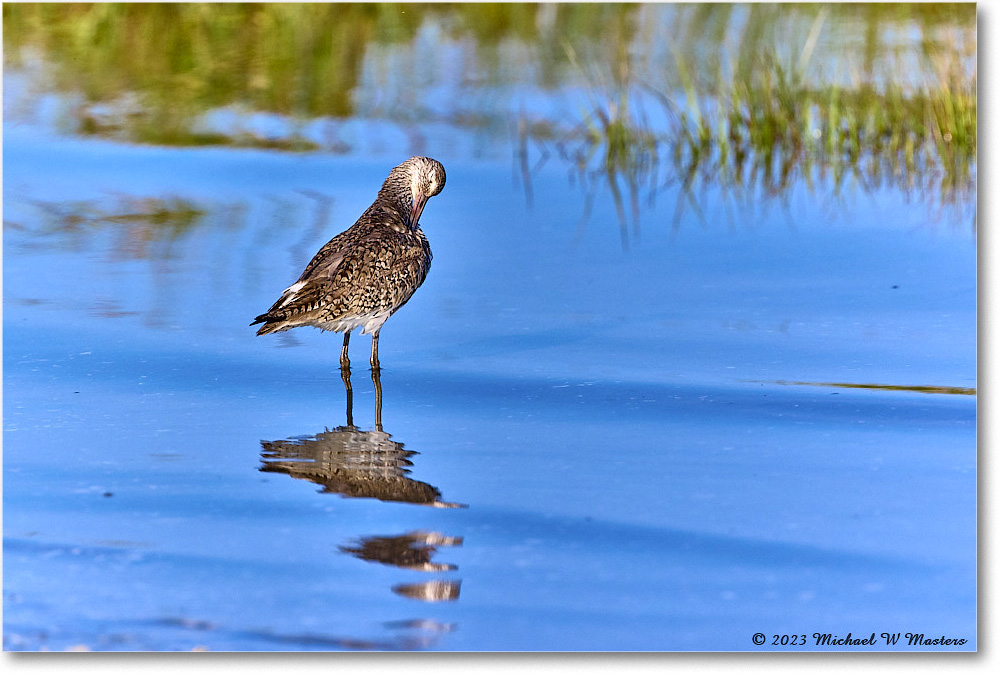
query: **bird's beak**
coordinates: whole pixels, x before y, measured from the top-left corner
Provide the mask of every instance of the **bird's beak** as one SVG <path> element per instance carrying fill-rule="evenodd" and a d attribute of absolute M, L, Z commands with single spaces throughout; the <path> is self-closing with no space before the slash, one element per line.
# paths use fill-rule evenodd
<path fill-rule="evenodd" d="M 411 229 L 415 229 L 418 224 L 419 218 L 429 198 L 424 193 L 418 193 L 413 199 L 411 211 L 409 215 L 409 225 Z"/>

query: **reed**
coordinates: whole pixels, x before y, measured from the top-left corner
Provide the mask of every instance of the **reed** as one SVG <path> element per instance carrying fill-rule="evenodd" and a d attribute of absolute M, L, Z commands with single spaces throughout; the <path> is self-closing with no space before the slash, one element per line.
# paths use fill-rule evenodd
<path fill-rule="evenodd" d="M 691 65 L 690 50 L 681 46 L 670 49 L 673 87 L 656 88 L 634 78 L 608 87 L 600 77 L 588 83 L 589 110 L 581 112 L 582 125 L 565 127 L 559 142 L 577 147 L 571 156 L 580 172 L 585 161 L 593 179 L 603 174 L 613 194 L 621 227 L 626 220 L 614 184 L 622 176 L 632 192 L 648 184 L 650 194 L 676 183 L 681 187 L 674 224 L 686 206 L 701 214 L 697 194 L 714 186 L 730 197 L 751 201 L 763 196 L 783 199 L 799 183 L 840 194 L 848 184 L 870 191 L 885 188 L 897 189 L 933 204 L 972 210 L 973 228 L 975 213 L 977 131 L 976 72 L 963 62 L 969 51 L 951 41 L 924 41 L 919 68 L 876 68 L 869 52 L 860 66 L 848 60 L 839 65 L 848 71 L 849 85 L 832 76 L 826 81 L 815 75 L 811 61 L 829 18 L 826 8 L 818 7 L 796 58 L 782 57 L 774 46 L 755 47 L 729 59 L 713 59 L 714 76 Z M 663 109 L 662 123 L 652 127 L 645 118 L 632 112 L 644 98 L 657 101 Z M 761 41 L 763 26 L 747 26 L 740 46 Z M 614 72 L 633 72 L 629 65 L 613 64 Z M 931 13 L 932 26 L 941 16 Z"/>
<path fill-rule="evenodd" d="M 328 142 L 302 131 L 316 121 L 378 116 L 404 124 L 428 120 L 484 130 L 517 129 L 515 150 L 529 186 L 532 156 L 559 157 L 587 192 L 589 205 L 599 189 L 611 192 L 626 246 L 628 223 L 637 237 L 639 205 L 675 183 L 683 188 L 678 208 L 699 208 L 695 196 L 708 185 L 732 194 L 781 196 L 800 181 L 841 190 L 848 182 L 869 189 L 890 186 L 964 208 L 975 201 L 977 129 L 974 4 L 752 4 L 647 5 L 587 3 L 545 4 L 246 4 L 10 3 L 3 5 L 5 67 L 25 67 L 44 62 L 44 87 L 68 101 L 63 125 L 76 133 L 164 145 L 258 147 L 284 151 L 345 150 L 343 141 Z M 445 40 L 469 42 L 482 78 L 509 86 L 488 109 L 433 113 L 407 102 L 359 110 L 356 93 L 365 88 L 363 69 L 374 49 L 393 50 L 412 61 L 420 29 L 432 21 Z M 518 86 L 535 85 L 556 96 L 562 87 L 583 83 L 587 101 L 573 120 L 526 117 L 516 103 Z M 285 130 L 270 137 L 241 128 L 205 126 L 206 114 L 224 108 L 243 116 L 266 112 L 286 120 Z M 512 44 L 533 55 L 537 73 L 511 72 L 503 57 Z M 917 49 L 887 49 L 883 36 L 899 26 L 920 33 Z"/>
<path fill-rule="evenodd" d="M 956 187 L 971 178 L 976 156 L 976 79 L 951 71 L 935 84 L 908 90 L 892 82 L 879 89 L 869 83 L 850 90 L 838 85 L 813 86 L 805 82 L 800 73 L 789 73 L 770 55 L 755 68 L 747 81 L 734 83 L 729 90 L 710 97 L 709 104 L 717 110 L 718 123 L 714 128 L 704 123 L 697 109 L 677 117 L 675 150 L 672 154 L 681 174 L 705 162 L 734 176 L 760 174 L 768 191 L 781 191 L 791 173 L 806 173 L 815 166 L 836 170 L 840 176 L 859 167 L 878 180 L 906 188 L 917 175 L 936 168 L 944 172 L 942 183 Z"/>

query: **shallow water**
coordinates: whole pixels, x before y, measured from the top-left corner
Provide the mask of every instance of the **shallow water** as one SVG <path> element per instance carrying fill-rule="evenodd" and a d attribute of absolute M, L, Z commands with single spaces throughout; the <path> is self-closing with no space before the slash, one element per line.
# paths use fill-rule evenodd
<path fill-rule="evenodd" d="M 173 151 L 61 139 L 6 138 L 4 271 L 5 615 L 8 649 L 81 644 L 110 649 L 299 649 L 344 647 L 466 649 L 751 649 L 752 633 L 916 631 L 975 639 L 975 396 L 787 384 L 780 381 L 975 387 L 975 239 L 967 230 L 929 225 L 921 208 L 893 208 L 879 218 L 860 200 L 850 216 L 827 222 L 809 218 L 816 204 L 803 194 L 794 226 L 772 214 L 750 228 L 688 222 L 675 233 L 657 226 L 654 210 L 639 242 L 623 254 L 610 207 L 576 233 L 576 195 L 557 171 L 537 181 L 547 201 L 528 211 L 502 163 L 448 161 L 448 189 L 429 206 L 423 221 L 436 255 L 430 280 L 382 332 L 382 425 L 399 448 L 378 462 L 360 439 L 337 465 L 434 488 L 455 509 L 348 497 L 267 468 L 269 442 L 323 435 L 346 424 L 346 392 L 337 367 L 338 338 L 314 330 L 258 339 L 246 324 L 295 274 L 314 249 L 355 214 L 392 161 L 387 158 L 299 158 L 259 152 Z M 143 238 L 145 225 L 117 222 L 46 223 L 44 204 L 88 203 L 113 212 L 121 195 L 145 194 L 150 177 L 129 166 L 157 166 L 158 194 L 183 194 L 206 213 L 173 239 Z M 340 550 L 370 537 L 402 537 L 418 531 L 454 539 L 427 557 L 455 569 L 427 572 L 361 559 Z M 354 340 L 353 419 L 363 432 L 374 428 L 374 387 L 364 366 L 367 340 Z M 392 589 L 432 581 L 455 583 L 449 600 L 423 603 Z"/>
<path fill-rule="evenodd" d="M 831 197 L 828 189 L 796 186 L 783 204 L 756 196 L 727 205 L 718 189 L 699 194 L 700 216 L 675 186 L 642 203 L 639 233 L 623 248 L 614 200 L 599 194 L 586 218 L 582 190 L 555 161 L 533 173 L 531 207 L 510 154 L 469 152 L 476 142 L 450 129 L 421 141 L 448 170 L 448 184 L 421 217 L 435 255 L 428 281 L 382 331 L 379 381 L 367 369 L 368 338 L 355 336 L 349 394 L 338 367 L 340 336 L 304 329 L 258 339 L 248 325 L 299 273 L 315 250 L 364 211 L 387 172 L 410 151 L 290 154 L 257 150 L 168 148 L 89 140 L 4 120 L 4 648 L 142 650 L 785 650 L 771 636 L 806 634 L 804 649 L 820 649 L 812 634 L 879 636 L 915 633 L 968 641 L 929 649 L 976 649 L 976 236 L 967 219 L 890 189 Z"/>

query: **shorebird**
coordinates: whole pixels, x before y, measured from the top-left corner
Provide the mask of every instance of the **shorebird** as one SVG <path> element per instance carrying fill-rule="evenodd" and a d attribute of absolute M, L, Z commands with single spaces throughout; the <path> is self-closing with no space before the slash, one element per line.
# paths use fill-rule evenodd
<path fill-rule="evenodd" d="M 313 326 L 322 330 L 345 333 L 340 361 L 342 368 L 349 368 L 348 348 L 351 331 L 360 327 L 362 334 L 372 334 L 371 366 L 373 370 L 379 369 L 378 352 L 379 331 L 387 319 L 408 301 L 426 278 L 432 258 L 428 240 L 419 226 L 419 218 L 429 198 L 438 194 L 445 186 L 446 174 L 441 162 L 425 157 L 412 157 L 390 171 L 374 201 L 352 227 L 334 237 L 317 252 L 296 282 L 287 288 L 267 312 L 256 317 L 250 325 L 263 323 L 256 335 L 284 331 L 301 326 Z"/>

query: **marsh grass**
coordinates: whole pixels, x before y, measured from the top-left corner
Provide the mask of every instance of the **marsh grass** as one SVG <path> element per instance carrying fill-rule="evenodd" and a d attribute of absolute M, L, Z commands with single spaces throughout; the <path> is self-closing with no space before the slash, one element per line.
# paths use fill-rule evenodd
<path fill-rule="evenodd" d="M 626 217 L 619 184 L 623 184 L 632 204 L 636 236 L 640 193 L 653 200 L 658 192 L 679 185 L 673 224 L 676 228 L 687 207 L 704 220 L 701 195 L 711 188 L 720 190 L 725 204 L 749 205 L 766 198 L 785 203 L 797 184 L 830 192 L 835 200 L 850 186 L 868 192 L 892 187 L 936 209 L 954 208 L 975 222 L 977 127 L 977 78 L 974 60 L 969 67 L 968 27 L 976 22 L 973 6 L 918 7 L 914 5 L 850 7 L 786 5 L 788 12 L 801 12 L 809 22 L 800 46 L 781 56 L 767 25 L 785 9 L 767 5 L 750 12 L 733 54 L 723 37 L 732 18 L 732 6 L 697 7 L 686 25 L 695 34 L 713 33 L 722 47 L 704 63 L 693 63 L 696 50 L 679 35 L 659 87 L 632 76 L 631 54 L 619 51 L 610 67 L 616 78 L 587 78 L 588 109 L 581 111 L 579 123 L 566 124 L 552 137 L 588 189 L 586 218 L 596 182 L 605 182 L 613 198 L 624 237 Z M 833 13 L 843 22 L 843 10 L 856 11 L 863 20 L 865 48 L 858 61 L 849 54 L 836 63 L 834 76 L 823 77 L 813 61 L 819 43 L 843 39 L 843 26 L 832 36 Z M 897 25 L 911 25 L 923 33 L 916 61 L 882 53 L 879 35 Z M 655 125 L 644 112 L 643 101 L 655 101 L 663 111 Z M 567 45 L 567 53 L 579 72 L 587 73 Z M 963 42 L 941 27 L 965 31 Z M 531 120 L 518 125 L 523 130 L 540 127 Z"/>
<path fill-rule="evenodd" d="M 891 81 L 880 88 L 868 83 L 854 88 L 807 83 L 801 71 L 785 68 L 774 54 L 765 54 L 746 80 L 737 80 L 708 92 L 696 90 L 683 57 L 675 55 L 682 88 L 673 92 L 657 91 L 639 83 L 624 83 L 605 91 L 598 83 L 587 88 L 588 107 L 580 111 L 580 122 L 560 127 L 524 119 L 517 125 L 523 137 L 542 129 L 538 137 L 518 140 L 520 150 L 554 144 L 558 155 L 569 163 L 586 195 L 583 219 L 587 220 L 596 189 L 606 185 L 616 207 L 623 248 L 628 249 L 627 222 L 632 221 L 634 238 L 638 236 L 639 204 L 644 197 L 652 201 L 659 192 L 679 184 L 680 189 L 674 213 L 675 228 L 686 208 L 704 218 L 699 195 L 710 187 L 718 188 L 729 203 L 745 203 L 763 197 L 784 200 L 800 182 L 815 190 L 820 183 L 838 196 L 851 184 L 867 192 L 889 187 L 939 207 L 964 208 L 975 202 L 977 130 L 976 77 L 965 77 L 953 67 L 943 69 L 937 81 L 909 89 Z M 642 110 L 652 100 L 664 109 L 659 127 Z"/>
<path fill-rule="evenodd" d="M 599 194 L 607 189 L 616 210 L 623 247 L 639 235 L 641 204 L 678 185 L 674 226 L 688 208 L 704 219 L 705 191 L 719 189 L 726 204 L 750 204 L 765 198 L 785 200 L 798 184 L 839 194 L 852 185 L 868 191 L 890 186 L 936 207 L 975 211 L 977 126 L 974 5 L 931 4 L 865 5 L 692 4 L 661 7 L 603 3 L 452 5 L 215 3 L 4 4 L 4 67 L 26 67 L 33 59 L 46 64 L 40 87 L 68 100 L 62 126 L 72 133 L 159 145 L 253 147 L 292 152 L 351 150 L 334 132 L 321 140 L 308 131 L 313 123 L 379 115 L 404 125 L 425 120 L 481 130 L 514 128 L 514 153 L 529 203 L 533 198 L 530 175 L 553 156 L 564 162 L 585 195 L 581 228 Z M 586 99 L 572 120 L 530 116 L 501 98 L 486 109 L 432 113 L 410 97 L 359 110 L 356 93 L 365 87 L 363 65 L 373 46 L 392 46 L 410 61 L 429 20 L 452 42 L 468 40 L 486 79 L 512 77 L 513 88 L 535 79 L 551 92 L 582 81 Z M 517 43 L 532 54 L 538 74 L 505 73 L 504 46 Z M 278 131 L 265 135 L 244 123 L 257 113 L 279 117 Z M 237 112 L 224 125 L 205 124 L 208 114 L 223 109 Z M 902 48 L 885 36 L 903 32 L 920 35 Z"/>
<path fill-rule="evenodd" d="M 559 155 L 570 162 L 581 184 L 589 185 L 582 223 L 588 218 L 597 189 L 602 183 L 610 191 L 618 217 L 622 247 L 627 250 L 629 244 L 628 223 L 630 213 L 634 237 L 639 236 L 640 182 L 649 176 L 654 186 L 659 164 L 659 139 L 640 108 L 636 109 L 628 90 L 629 73 L 626 59 L 620 58 L 623 68 L 616 73 L 613 97 L 604 97 L 601 88 L 591 86 L 587 90 L 589 106 L 581 111 L 581 121 L 562 135 L 557 145 Z M 574 49 L 568 42 L 563 44 L 569 60 L 578 70 L 582 69 Z"/>
<path fill-rule="evenodd" d="M 381 5 L 152 3 L 148 4 L 110 3 L 84 4 L 4 4 L 4 64 L 20 66 L 26 55 L 40 54 L 50 64 L 47 86 L 53 90 L 73 93 L 77 103 L 66 117 L 74 132 L 141 143 L 184 146 L 221 145 L 300 151 L 320 149 L 319 144 L 294 134 L 280 139 L 257 134 L 200 129 L 205 112 L 228 106 L 283 115 L 299 122 L 325 115 L 345 115 L 351 112 L 350 93 L 355 86 L 367 38 L 391 7 Z"/>
<path fill-rule="evenodd" d="M 892 81 L 880 88 L 870 83 L 848 89 L 838 85 L 808 84 L 800 71 L 788 70 L 772 55 L 765 55 L 746 81 L 739 81 L 707 98 L 687 90 L 688 110 L 674 116 L 675 126 L 667 142 L 674 172 L 691 185 L 696 177 L 719 184 L 734 192 L 751 186 L 769 196 L 782 196 L 801 179 L 811 186 L 817 179 L 829 177 L 838 194 L 850 180 L 868 191 L 888 186 L 925 197 L 934 190 L 939 203 L 958 203 L 975 192 L 976 132 L 976 77 L 964 78 L 952 68 L 931 85 L 908 90 Z"/>
<path fill-rule="evenodd" d="M 754 6 L 737 36 L 728 35 L 735 15 L 732 5 L 693 7 L 667 49 L 669 56 L 655 85 L 633 74 L 634 53 L 616 49 L 604 71 L 581 64 L 570 43 L 563 44 L 567 57 L 586 82 L 586 105 L 575 120 L 520 119 L 517 155 L 526 186 L 530 184 L 528 149 L 540 148 L 542 158 L 554 153 L 566 160 L 586 196 L 583 221 L 587 220 L 596 191 L 606 186 L 616 207 L 623 248 L 628 248 L 627 222 L 631 216 L 634 237 L 638 237 L 638 203 L 677 187 L 673 224 L 676 229 L 688 208 L 703 222 L 707 219 L 704 206 L 718 194 L 729 216 L 767 201 L 787 205 L 793 190 L 800 185 L 829 194 L 834 203 L 854 187 L 869 193 L 888 187 L 927 204 L 931 213 L 952 209 L 975 225 L 977 125 L 974 7 L 896 5 L 830 8 L 816 5 Z M 856 34 L 862 24 L 864 49 L 857 55 L 845 51 L 830 71 L 830 47 L 826 46 L 826 71 L 816 63 L 820 47 Z M 883 47 L 880 36 L 902 25 L 922 33 L 919 50 L 903 54 Z M 778 50 L 779 36 L 771 31 L 782 16 L 799 12 L 803 29 L 794 47 Z M 697 50 L 691 35 L 710 35 L 720 49 L 707 53 Z M 646 115 L 651 105 L 660 107 L 660 115 Z"/>

